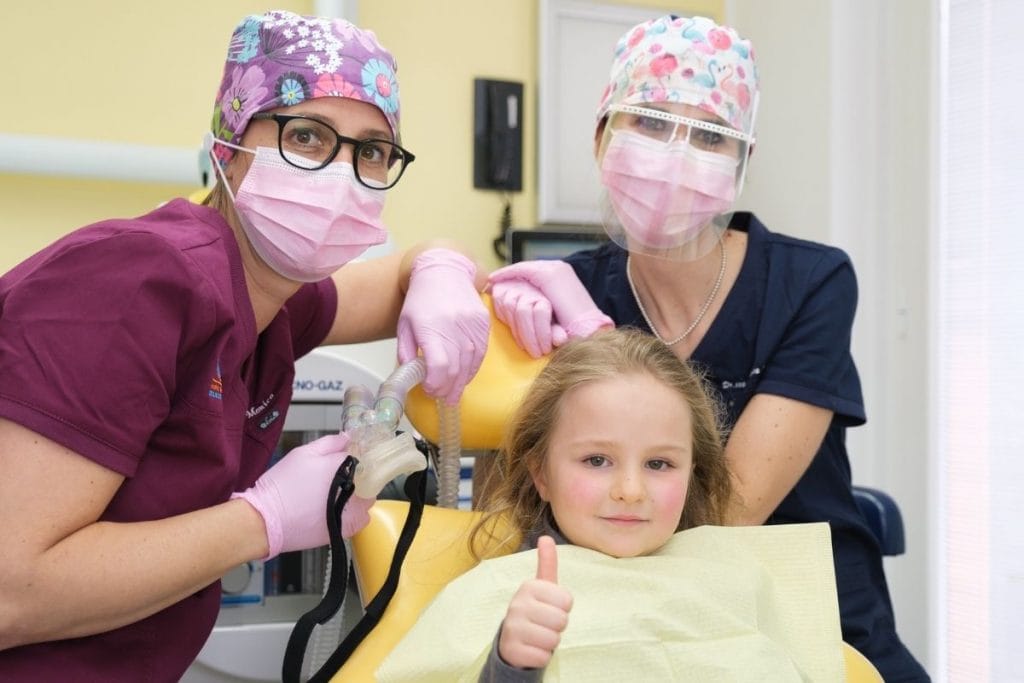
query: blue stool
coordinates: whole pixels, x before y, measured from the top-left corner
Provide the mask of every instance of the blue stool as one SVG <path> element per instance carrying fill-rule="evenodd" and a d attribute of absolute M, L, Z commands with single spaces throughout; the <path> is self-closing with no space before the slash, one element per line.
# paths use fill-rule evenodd
<path fill-rule="evenodd" d="M 880 490 L 863 486 L 853 486 L 853 491 L 856 502 L 869 527 L 879 541 L 884 556 L 894 556 L 903 554 L 905 550 L 905 542 L 904 529 L 901 512 L 894 499 L 888 494 Z"/>

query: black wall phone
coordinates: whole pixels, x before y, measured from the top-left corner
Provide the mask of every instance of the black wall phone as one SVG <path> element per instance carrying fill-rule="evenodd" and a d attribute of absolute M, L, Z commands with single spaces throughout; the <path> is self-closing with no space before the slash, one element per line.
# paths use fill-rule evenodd
<path fill-rule="evenodd" d="M 474 187 L 480 189 L 495 189 L 509 191 L 522 191 L 522 106 L 523 84 L 519 82 L 479 79 L 474 79 Z"/>

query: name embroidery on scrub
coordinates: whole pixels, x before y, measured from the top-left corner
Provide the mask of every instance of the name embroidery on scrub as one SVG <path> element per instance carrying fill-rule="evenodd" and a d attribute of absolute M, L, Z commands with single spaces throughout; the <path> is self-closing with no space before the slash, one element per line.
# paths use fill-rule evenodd
<path fill-rule="evenodd" d="M 274 399 L 276 395 L 275 393 L 271 393 L 270 395 L 258 404 L 250 407 L 247 409 L 246 414 L 247 420 L 255 417 L 264 411 L 271 403 Z"/>
<path fill-rule="evenodd" d="M 741 389 L 746 388 L 748 382 L 744 380 L 736 381 L 724 380 L 720 383 L 723 390 L 736 389 Z M 748 377 L 754 377 L 760 374 L 761 370 L 760 368 L 755 368 L 749 373 Z"/>
<path fill-rule="evenodd" d="M 211 379 L 208 391 L 208 395 L 212 398 L 218 400 L 222 400 L 223 390 L 222 374 L 218 358 L 216 366 L 216 375 Z"/>

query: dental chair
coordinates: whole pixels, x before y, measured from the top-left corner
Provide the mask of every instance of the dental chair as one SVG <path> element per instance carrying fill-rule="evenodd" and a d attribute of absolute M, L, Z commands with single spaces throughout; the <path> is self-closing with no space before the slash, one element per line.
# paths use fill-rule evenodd
<path fill-rule="evenodd" d="M 381 619 L 334 676 L 332 682 L 373 680 L 375 670 L 416 621 L 422 611 L 445 585 L 476 565 L 477 561 L 468 548 L 468 534 L 482 513 L 478 511 L 451 509 L 427 505 L 424 509 L 418 530 L 405 558 L 395 593 Z M 492 312 L 492 324 L 487 355 L 478 374 L 466 389 L 461 404 L 462 446 L 473 449 L 496 450 L 506 420 L 546 361 L 531 358 L 516 345 L 507 327 L 497 321 Z M 407 502 L 381 500 L 370 509 L 370 523 L 350 541 L 357 585 L 364 604 L 383 587 L 409 508 Z M 415 388 L 406 400 L 406 416 L 429 441 L 437 438 L 438 416 L 434 401 Z M 847 680 L 853 683 L 881 683 L 883 679 L 871 663 L 851 646 L 844 645 Z M 504 537 L 511 528 L 499 526 L 488 542 L 495 545 L 476 548 L 479 555 L 496 556 L 515 552 L 520 544 L 517 538 L 500 545 L 493 539 Z"/>
<path fill-rule="evenodd" d="M 375 670 L 398 643 L 438 592 L 449 582 L 475 566 L 477 562 L 468 550 L 467 535 L 482 513 L 475 511 L 449 509 L 426 506 L 417 535 L 405 559 L 397 590 L 381 620 L 332 679 L 332 683 L 373 680 Z M 408 503 L 401 501 L 379 501 L 370 510 L 371 521 L 352 541 L 353 564 L 361 595 L 374 595 L 382 586 L 390 568 L 390 560 L 409 509 Z M 843 651 L 848 683 L 883 683 L 883 679 L 870 661 L 851 646 L 844 644 Z M 517 550 L 510 541 L 501 548 L 479 548 L 496 556 Z M 496 536 L 506 528 L 498 527 Z"/>

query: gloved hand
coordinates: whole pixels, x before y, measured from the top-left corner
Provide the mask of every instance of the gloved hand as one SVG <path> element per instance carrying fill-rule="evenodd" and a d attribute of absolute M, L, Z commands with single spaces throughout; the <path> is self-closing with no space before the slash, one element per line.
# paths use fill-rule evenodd
<path fill-rule="evenodd" d="M 489 281 L 496 317 L 510 327 L 517 342 L 533 357 L 539 357 L 548 353 L 567 339 L 584 338 L 601 329 L 614 327 L 613 320 L 599 310 L 569 264 L 559 260 L 522 261 L 499 269 L 490 274 Z M 538 293 L 549 301 L 551 315 L 545 316 L 543 308 L 536 300 Z M 533 286 L 535 292 L 524 292 L 523 283 Z M 557 330 L 555 326 L 560 326 L 565 337 Z"/>
<path fill-rule="evenodd" d="M 231 498 L 243 498 L 263 516 L 270 550 L 264 560 L 272 558 L 283 552 L 313 548 L 330 543 L 326 519 L 326 506 L 331 482 L 338 468 L 349 455 L 345 451 L 349 438 L 345 433 L 325 436 L 290 451 L 269 469 L 246 491 L 232 494 Z M 375 501 L 352 495 L 343 509 L 341 524 L 343 538 L 351 537 L 369 522 L 368 510 Z"/>
<path fill-rule="evenodd" d="M 442 398 L 451 406 L 457 403 L 465 386 L 479 369 L 486 351 L 489 336 L 490 316 L 474 284 L 476 265 L 462 254 L 448 249 L 432 248 L 418 255 L 413 263 L 409 285 L 399 318 L 397 334 L 399 362 L 404 364 L 416 357 L 417 349 L 421 350 L 427 368 L 423 388 L 429 395 Z"/>
<path fill-rule="evenodd" d="M 516 280 L 509 280 L 491 285 L 492 301 L 496 317 L 507 324 L 517 345 L 535 358 L 545 355 L 554 347 L 561 346 L 568 338 L 564 328 L 553 320 L 551 303 L 541 291 L 526 281 Z"/>

